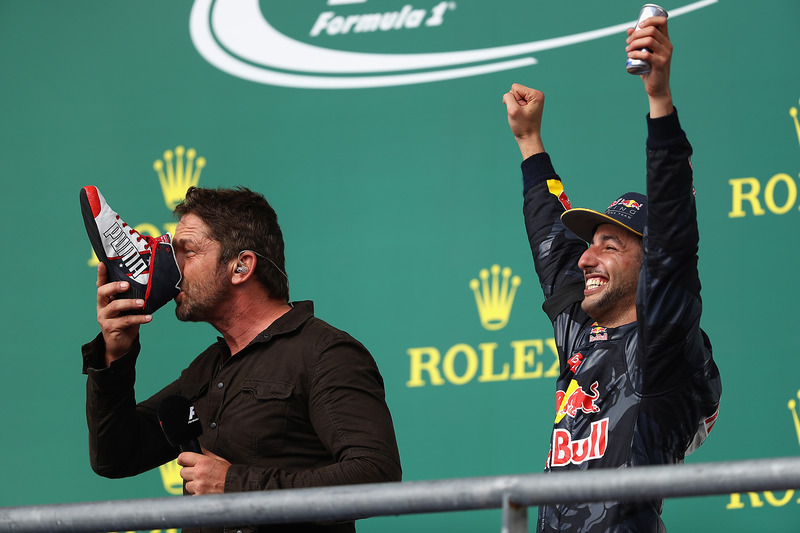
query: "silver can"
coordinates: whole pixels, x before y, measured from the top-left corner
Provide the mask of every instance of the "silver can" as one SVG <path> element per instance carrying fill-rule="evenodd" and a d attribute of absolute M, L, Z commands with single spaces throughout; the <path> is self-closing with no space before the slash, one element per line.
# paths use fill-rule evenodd
<path fill-rule="evenodd" d="M 660 6 L 655 4 L 645 4 L 642 8 L 634 30 L 638 30 L 642 21 L 648 18 L 657 16 L 668 17 L 668 14 L 666 10 Z M 627 58 L 626 69 L 629 74 L 641 75 L 650 72 L 651 68 L 650 63 L 644 60 Z"/>

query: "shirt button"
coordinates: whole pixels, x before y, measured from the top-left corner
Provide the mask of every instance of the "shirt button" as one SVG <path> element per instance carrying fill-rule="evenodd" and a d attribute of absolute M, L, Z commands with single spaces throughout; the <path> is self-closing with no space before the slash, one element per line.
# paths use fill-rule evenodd
<path fill-rule="evenodd" d="M 212 429 L 216 429 L 217 425 L 216 422 L 212 422 L 209 427 Z"/>
<path fill-rule="evenodd" d="M 266 340 L 270 338 L 270 334 L 264 334 L 263 337 L 264 340 Z"/>
<path fill-rule="evenodd" d="M 223 382 L 219 382 L 217 385 L 218 388 L 221 389 L 224 387 L 224 383 Z"/>

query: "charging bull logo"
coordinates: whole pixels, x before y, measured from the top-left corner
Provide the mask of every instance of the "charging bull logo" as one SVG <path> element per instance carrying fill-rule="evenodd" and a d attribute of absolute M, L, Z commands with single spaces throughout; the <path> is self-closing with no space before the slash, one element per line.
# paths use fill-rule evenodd
<path fill-rule="evenodd" d="M 605 418 L 591 423 L 590 435 L 582 439 L 573 439 L 568 429 L 558 428 L 554 429 L 548 463 L 550 467 L 565 466 L 569 464 L 578 464 L 603 457 L 607 448 L 609 418 Z M 595 381 L 589 388 L 589 393 L 573 379 L 566 391 L 557 391 L 557 412 L 555 421 L 556 425 L 566 416 L 573 418 L 580 412 L 586 414 L 597 413 L 601 409 L 596 405 L 600 398 L 598 381 Z"/>
<path fill-rule="evenodd" d="M 619 205 L 626 207 L 631 208 L 638 210 L 642 207 L 642 204 L 632 199 L 628 199 L 620 198 L 609 205 L 609 208 Z"/>
<path fill-rule="evenodd" d="M 640 203 L 634 200 L 626 200 L 622 202 L 622 205 L 633 208 L 639 209 L 643 206 Z"/>
<path fill-rule="evenodd" d="M 600 411 L 599 407 L 595 403 L 600 397 L 598 390 L 598 382 L 595 381 L 589 388 L 590 393 L 587 392 L 573 380 L 570 385 L 567 391 L 556 391 L 557 408 L 556 423 L 558 423 L 565 415 L 574 418 L 579 410 L 585 414 L 595 413 Z"/>
<path fill-rule="evenodd" d="M 592 326 L 590 333 L 590 342 L 594 342 L 607 340 L 608 337 L 606 328 L 599 326 Z"/>

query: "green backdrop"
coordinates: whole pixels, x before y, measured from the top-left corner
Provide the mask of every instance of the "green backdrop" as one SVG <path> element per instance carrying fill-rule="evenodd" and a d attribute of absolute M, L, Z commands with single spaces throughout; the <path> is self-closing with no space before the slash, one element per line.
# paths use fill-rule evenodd
<path fill-rule="evenodd" d="M 244 185 L 264 193 L 277 210 L 285 234 L 292 299 L 314 299 L 317 315 L 364 341 L 383 372 L 403 460 L 405 481 L 540 472 L 545 463 L 554 402 L 552 333 L 544 313 L 521 218 L 520 155 L 508 128 L 501 96 L 516 81 L 546 92 L 545 141 L 574 205 L 602 209 L 621 191 L 644 187 L 645 97 L 639 80 L 625 72 L 624 29 L 637 15 L 640 3 L 614 1 L 314 0 L 52 2 L 0 0 L 0 176 L 2 180 L 2 260 L 3 417 L 1 506 L 169 496 L 159 470 L 124 480 L 102 480 L 89 468 L 79 345 L 96 335 L 94 270 L 77 200 L 81 185 L 95 184 L 124 219 L 144 232 L 164 233 L 173 222 L 157 169 L 185 168 L 191 148 L 200 186 Z M 672 91 L 692 144 L 701 233 L 700 265 L 705 307 L 702 324 L 711 337 L 725 384 L 720 416 L 708 441 L 688 462 L 796 456 L 800 440 L 796 402 L 800 386 L 794 279 L 798 258 L 800 131 L 794 109 L 800 106 L 799 35 L 800 5 L 797 0 L 677 2 L 663 4 L 671 12 L 670 35 L 675 43 Z M 663 515 L 670 531 L 798 531 L 800 490 L 669 500 Z M 216 335 L 208 325 L 178 323 L 169 304 L 142 332 L 144 351 L 138 365 L 137 393 L 142 399 L 173 379 Z M 369 519 L 359 522 L 359 531 L 499 531 L 499 510 Z M 490 290 L 494 266 L 520 282 L 493 323 L 482 323 L 473 286 L 486 269 Z"/>

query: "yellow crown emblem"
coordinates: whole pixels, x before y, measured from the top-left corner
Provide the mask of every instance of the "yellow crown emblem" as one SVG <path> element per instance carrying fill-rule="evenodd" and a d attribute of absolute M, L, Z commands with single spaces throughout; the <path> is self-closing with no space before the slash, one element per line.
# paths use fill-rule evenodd
<path fill-rule="evenodd" d="M 177 459 L 174 460 L 159 467 L 163 485 L 168 494 L 179 495 L 183 494 L 183 480 L 180 475 L 181 468 L 177 463 Z"/>
<path fill-rule="evenodd" d="M 798 137 L 798 141 L 800 144 L 800 121 L 798 121 L 798 109 L 794 107 L 790 107 L 790 114 L 792 117 L 794 121 Z"/>
<path fill-rule="evenodd" d="M 470 286 L 475 296 L 481 323 L 485 329 L 494 331 L 499 330 L 506 326 L 510 315 L 517 287 L 521 284 L 521 278 L 517 276 L 511 276 L 511 271 L 509 267 L 502 268 L 498 265 L 492 265 L 491 270 L 491 279 L 489 269 L 482 269 L 479 275 L 481 280 L 471 279 Z"/>
<path fill-rule="evenodd" d="M 798 413 L 796 408 L 797 404 L 795 400 L 791 399 L 788 403 L 788 407 L 792 412 L 793 418 L 798 439 L 798 444 L 800 444 L 800 418 L 798 417 Z M 800 400 L 800 391 L 799 389 L 797 395 Z"/>
<path fill-rule="evenodd" d="M 154 162 L 153 167 L 159 178 L 166 206 L 171 211 L 182 201 L 188 188 L 198 184 L 199 178 L 206 161 L 203 157 L 196 158 L 196 151 L 192 148 L 185 150 L 183 146 L 177 146 L 174 151 L 170 150 L 164 152 L 163 160 L 159 159 Z"/>

